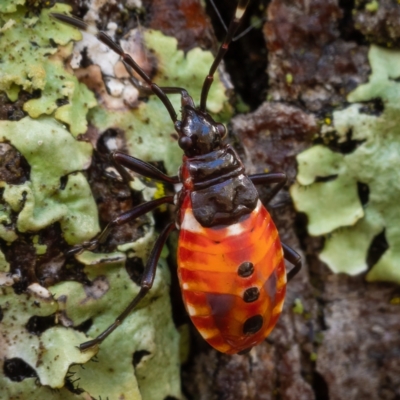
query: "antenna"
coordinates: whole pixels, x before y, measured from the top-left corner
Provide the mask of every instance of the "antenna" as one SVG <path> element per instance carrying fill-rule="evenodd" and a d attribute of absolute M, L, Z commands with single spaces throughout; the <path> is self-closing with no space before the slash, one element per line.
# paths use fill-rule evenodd
<path fill-rule="evenodd" d="M 209 1 L 213 8 L 219 20 L 225 31 L 226 33 L 228 30 L 228 28 L 225 23 L 220 12 L 216 5 L 214 0 L 209 0 Z M 254 25 L 250 25 L 239 34 L 236 36 L 232 38 L 232 42 L 234 42 L 246 35 L 249 32 L 255 28 L 255 26 Z"/>
<path fill-rule="evenodd" d="M 249 3 L 249 0 L 240 0 L 236 8 L 234 16 L 230 24 L 225 38 L 219 49 L 217 54 L 207 76 L 206 77 L 202 88 L 200 106 L 200 111 L 205 112 L 206 110 L 206 104 L 209 91 L 214 79 L 214 75 L 221 61 L 226 53 L 233 38 L 241 22 L 243 16 Z"/>

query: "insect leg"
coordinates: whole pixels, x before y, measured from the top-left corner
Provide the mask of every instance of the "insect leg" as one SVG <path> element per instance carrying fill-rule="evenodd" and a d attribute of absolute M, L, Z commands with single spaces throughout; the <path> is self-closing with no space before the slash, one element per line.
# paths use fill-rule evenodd
<path fill-rule="evenodd" d="M 300 255 L 291 248 L 283 243 L 281 243 L 283 250 L 285 259 L 294 265 L 293 269 L 290 270 L 287 275 L 287 281 L 290 281 L 301 269 L 302 265 L 302 261 Z"/>
<path fill-rule="evenodd" d="M 272 199 L 283 187 L 286 183 L 287 179 L 286 174 L 282 173 L 266 173 L 264 174 L 258 174 L 250 175 L 249 178 L 253 183 L 254 185 L 265 184 L 271 184 L 276 183 L 275 187 L 271 191 L 268 197 L 266 198 L 265 203 L 268 204 Z"/>
<path fill-rule="evenodd" d="M 168 183 L 174 184 L 179 183 L 179 178 L 176 176 L 170 177 L 166 175 L 159 170 L 155 167 L 148 163 L 141 160 L 118 151 L 116 151 L 111 154 L 111 158 L 115 166 L 124 178 L 124 173 L 121 173 L 120 168 L 125 167 L 132 171 L 136 172 L 146 177 Z"/>
<path fill-rule="evenodd" d="M 209 0 L 209 1 L 213 8 L 225 31 L 228 31 L 228 28 L 225 23 L 214 1 L 215 0 Z M 238 35 L 232 38 L 232 42 L 234 42 L 244 36 L 250 31 L 255 28 L 254 27 L 253 25 L 250 25 Z"/>
<path fill-rule="evenodd" d="M 166 196 L 161 198 L 143 203 L 131 209 L 120 215 L 107 224 L 107 225 L 103 230 L 97 237 L 96 239 L 89 241 L 77 246 L 75 246 L 67 252 L 67 257 L 78 253 L 84 250 L 94 250 L 97 246 L 105 241 L 108 235 L 112 228 L 122 225 L 139 217 L 153 210 L 159 206 L 166 203 L 173 203 L 174 199 L 173 196 Z"/>
<path fill-rule="evenodd" d="M 166 226 L 157 239 L 152 250 L 141 279 L 140 287 L 140 291 L 127 307 L 116 319 L 113 324 L 108 327 L 107 329 L 94 339 L 83 343 L 79 347 L 81 351 L 87 350 L 89 348 L 100 343 L 121 324 L 124 320 L 151 288 L 155 277 L 157 264 L 163 247 L 169 235 L 175 227 L 175 223 L 171 223 Z"/>

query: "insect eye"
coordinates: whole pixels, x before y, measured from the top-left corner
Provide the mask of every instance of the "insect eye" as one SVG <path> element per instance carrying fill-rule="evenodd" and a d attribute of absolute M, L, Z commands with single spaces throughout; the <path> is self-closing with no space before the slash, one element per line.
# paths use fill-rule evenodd
<path fill-rule="evenodd" d="M 220 123 L 219 122 L 216 126 L 217 130 L 221 137 L 222 140 L 226 134 L 226 129 L 224 125 Z"/>
<path fill-rule="evenodd" d="M 186 150 L 192 147 L 192 141 L 190 137 L 186 136 L 183 136 L 179 138 L 178 143 L 180 147 L 184 150 Z"/>

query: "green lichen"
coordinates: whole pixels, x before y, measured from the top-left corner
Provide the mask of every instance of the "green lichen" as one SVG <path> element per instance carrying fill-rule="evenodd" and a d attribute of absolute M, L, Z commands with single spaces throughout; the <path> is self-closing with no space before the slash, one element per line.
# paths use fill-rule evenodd
<path fill-rule="evenodd" d="M 20 185 L 3 184 L 4 190 L 3 199 L 18 214 L 17 227 L 20 232 L 37 231 L 56 222 L 60 222 L 65 238 L 69 244 L 76 244 L 91 238 L 99 231 L 97 209 L 87 181 L 80 171 L 88 167 L 90 163 L 92 148 L 88 143 L 76 141 L 66 129 L 53 119 L 47 117 L 36 120 L 26 117 L 19 121 L 0 121 L 0 142 L 6 141 L 13 145 L 25 158 L 30 166 L 30 181 Z M 68 182 L 65 188 L 61 188 L 60 181 L 61 177 L 68 177 Z"/>
<path fill-rule="evenodd" d="M 294 301 L 294 303 L 292 309 L 294 313 L 302 315 L 304 312 L 304 306 L 300 298 L 296 298 Z"/>
<path fill-rule="evenodd" d="M 25 3 L 25 0 L 2 0 L 2 2 L 0 4 L 0 13 L 11 13 L 16 11 L 17 10 L 17 6 L 26 4 Z"/>
<path fill-rule="evenodd" d="M 31 99 L 24 104 L 24 109 L 31 117 L 36 118 L 44 114 L 50 115 L 54 113 L 55 118 L 69 125 L 72 134 L 76 136 L 86 131 L 87 127 L 86 117 L 88 110 L 96 105 L 95 97 L 85 86 L 79 83 L 75 76 L 64 70 L 62 60 L 56 56 L 57 50 L 53 43 L 64 46 L 72 40 L 78 40 L 81 36 L 78 31 L 65 25 L 60 26 L 49 16 L 50 12 L 65 12 L 71 8 L 63 4 L 57 4 L 51 9 L 42 9 L 40 16 L 30 14 L 25 7 L 19 6 L 12 12 L 0 14 L 0 21 L 2 32 L 0 39 L 1 68 L 0 73 L 0 90 L 5 91 L 11 101 L 15 101 L 20 89 L 27 91 L 31 93 L 40 90 L 40 97 L 36 99 Z M 73 48 L 69 46 L 64 49 L 63 59 L 67 57 Z M 62 101 L 63 105 L 57 103 Z"/>
<path fill-rule="evenodd" d="M 3 252 L 0 251 L 0 275 L 1 277 L 1 273 L 8 273 L 9 271 L 9 264 L 6 259 L 3 253 Z"/>
<path fill-rule="evenodd" d="M 0 121 L 0 142 L 7 142 L 20 152 L 30 166 L 30 180 L 18 185 L 0 182 L 3 189 L 1 200 L 0 228 L 1 238 L 6 242 L 11 242 L 17 239 L 19 232 L 36 232 L 54 223 L 59 222 L 65 238 L 71 244 L 79 243 L 94 236 L 99 230 L 96 206 L 86 179 L 80 171 L 89 166 L 92 150 L 89 144 L 76 141 L 65 128 L 52 118 L 46 117 L 36 120 L 26 117 L 19 121 Z M 49 388 L 63 388 L 69 367 L 73 364 L 85 364 L 96 352 L 92 350 L 86 353 L 80 353 L 76 346 L 85 340 L 85 334 L 62 326 L 52 327 L 39 336 L 31 334 L 26 328 L 28 320 L 33 316 L 48 316 L 58 311 L 58 304 L 51 296 L 44 298 L 34 293 L 17 295 L 9 286 L 19 279 L 8 274 L 10 267 L 2 252 L 0 258 L 0 306 L 4 315 L 1 325 L 0 363 L 16 357 L 21 359 L 33 368 L 38 377 L 37 384 L 34 378 L 25 380 L 21 383 L 11 381 L 1 373 L 0 378 L 0 398 L 14 399 L 21 398 L 58 398 L 63 399 L 78 398 L 64 389 L 53 396 Z M 46 247 L 38 243 L 38 238 L 35 234 L 32 241 L 38 256 L 46 251 Z M 11 221 L 11 212 L 17 213 L 16 230 L 7 226 Z M 65 188 L 60 187 L 60 177 L 69 177 Z"/>
<path fill-rule="evenodd" d="M 339 143 L 345 143 L 349 134 L 357 144 L 356 148 L 348 154 L 337 153 L 321 145 L 315 146 L 298 156 L 299 171 L 296 184 L 290 189 L 297 209 L 306 213 L 309 219 L 308 231 L 313 235 L 327 235 L 324 248 L 319 257 L 335 272 L 343 272 L 353 275 L 367 270 L 367 253 L 372 241 L 379 233 L 384 232 L 388 244 L 388 248 L 366 276 L 369 281 L 389 281 L 400 283 L 400 217 L 398 202 L 400 195 L 400 84 L 397 80 L 400 76 L 400 52 L 371 46 L 369 57 L 372 71 L 368 83 L 362 85 L 348 95 L 348 100 L 354 103 L 347 108 L 333 113 L 333 126 L 322 129 L 327 138 L 334 131 L 338 138 Z M 380 98 L 385 108 L 380 115 L 369 115 L 364 112 L 360 102 L 366 102 Z M 369 186 L 369 202 L 363 207 L 357 193 L 357 182 Z M 328 178 L 332 179 L 316 182 L 317 178 Z"/>
<path fill-rule="evenodd" d="M 10 243 L 17 239 L 17 235 L 13 228 L 7 225 L 11 224 L 11 207 L 6 203 L 4 204 L 0 204 L 0 238 L 9 243 Z M 0 182 L 0 189 L 4 189 L 6 185 L 5 182 Z"/>
<path fill-rule="evenodd" d="M 61 388 L 64 384 L 65 376 L 71 364 L 85 364 L 96 352 L 92 350 L 82 354 L 76 347 L 85 337 L 84 334 L 64 327 L 53 327 L 47 330 L 40 335 L 33 334 L 26 329 L 27 322 L 34 316 L 49 316 L 54 315 L 58 308 L 56 303 L 49 293 L 41 293 L 37 291 L 31 291 L 26 294 L 15 296 L 14 289 L 1 286 L 0 306 L 3 314 L 1 325 L 0 346 L 0 369 L 4 372 L 4 361 L 16 358 L 21 359 L 35 370 L 41 385 L 53 388 Z M 24 384 L 16 384 L 3 375 L 0 375 L 0 398 L 9 399 L 17 398 L 25 392 L 26 388 L 33 386 Z"/>
<path fill-rule="evenodd" d="M 379 2 L 376 0 L 372 0 L 372 1 L 368 3 L 365 5 L 365 9 L 370 12 L 377 12 L 379 8 Z"/>
<path fill-rule="evenodd" d="M 46 254 L 47 249 L 47 245 L 43 245 L 39 243 L 39 239 L 40 239 L 38 235 L 35 235 L 33 238 L 32 242 L 34 246 L 36 251 L 36 255 L 42 255 Z"/>
<path fill-rule="evenodd" d="M 286 81 L 286 83 L 290 86 L 293 82 L 293 75 L 289 73 L 287 73 L 285 77 Z"/>
<path fill-rule="evenodd" d="M 69 125 L 71 133 L 75 136 L 85 132 L 87 128 L 87 124 L 86 115 L 89 109 L 95 106 L 96 102 L 92 93 L 84 85 L 80 84 L 75 76 L 65 72 L 63 65 L 60 61 L 55 60 L 44 65 L 46 76 L 46 83 L 39 99 L 32 99 L 25 103 L 24 109 L 32 118 L 37 118 L 43 114 L 53 114 L 56 119 Z M 62 106 L 58 106 L 57 101 L 60 100 L 69 103 Z M 62 79 L 62 84 L 59 80 Z"/>

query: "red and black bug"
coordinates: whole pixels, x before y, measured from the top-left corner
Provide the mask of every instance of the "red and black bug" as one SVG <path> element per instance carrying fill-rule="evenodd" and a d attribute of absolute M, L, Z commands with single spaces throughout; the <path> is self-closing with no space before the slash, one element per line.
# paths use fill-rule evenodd
<path fill-rule="evenodd" d="M 161 250 L 169 234 L 175 229 L 180 230 L 178 248 L 178 274 L 185 306 L 195 326 L 207 342 L 221 352 L 230 354 L 243 353 L 264 340 L 275 326 L 283 307 L 287 280 L 292 279 L 301 268 L 301 260 L 299 255 L 280 241 L 278 232 L 268 212 L 259 199 L 255 184 L 276 184 L 272 190 L 268 202 L 286 183 L 286 176 L 282 173 L 259 174 L 247 176 L 241 161 L 233 148 L 222 143 L 226 130 L 223 124 L 215 122 L 206 111 L 207 96 L 215 73 L 239 25 L 248 4 L 248 0 L 239 0 L 233 19 L 203 85 L 199 108 L 185 89 L 177 87 L 158 87 L 123 49 L 102 31 L 94 32 L 98 39 L 120 55 L 128 70 L 134 70 L 144 82 L 140 87 L 148 93 L 157 95 L 169 113 L 179 137 L 178 142 L 184 153 L 182 166 L 177 177 L 167 176 L 150 164 L 117 151 L 111 154 L 112 161 L 123 178 L 127 173 L 126 168 L 149 178 L 172 184 L 180 182 L 184 185 L 176 197 L 168 196 L 141 204 L 121 215 L 111 222 L 96 239 L 73 249 L 71 253 L 94 248 L 105 239 L 112 227 L 126 223 L 166 203 L 175 203 L 177 208 L 176 220 L 165 227 L 153 247 L 142 277 L 139 293 L 112 325 L 96 338 L 80 345 L 80 349 L 84 350 L 100 343 L 117 327 L 152 287 Z M 90 29 L 84 22 L 65 15 L 53 14 L 55 18 L 83 30 Z M 182 114 L 180 121 L 167 95 L 181 94 Z M 284 258 L 294 264 L 294 268 L 286 275 Z"/>

